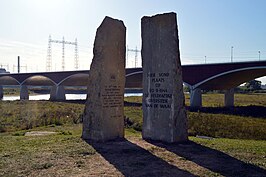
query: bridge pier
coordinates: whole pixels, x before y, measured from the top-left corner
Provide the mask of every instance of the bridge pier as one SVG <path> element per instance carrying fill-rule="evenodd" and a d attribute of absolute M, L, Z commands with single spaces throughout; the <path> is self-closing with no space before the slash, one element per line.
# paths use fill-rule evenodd
<path fill-rule="evenodd" d="M 226 91 L 224 97 L 224 103 L 225 107 L 233 107 L 234 105 L 234 88 L 227 90 Z"/>
<path fill-rule="evenodd" d="M 50 92 L 50 96 L 49 100 L 53 101 L 56 100 L 56 92 L 57 86 L 52 86 Z"/>
<path fill-rule="evenodd" d="M 65 91 L 64 86 L 52 86 L 50 93 L 50 100 L 53 101 L 61 101 L 66 100 L 65 93 Z"/>
<path fill-rule="evenodd" d="M 0 86 L 0 100 L 3 99 L 3 86 Z"/>
<path fill-rule="evenodd" d="M 21 85 L 20 88 L 20 100 L 29 100 L 29 96 L 28 89 L 26 85 Z"/>
<path fill-rule="evenodd" d="M 197 108 L 202 107 L 202 96 L 201 89 L 199 88 L 195 88 L 197 89 L 190 89 L 190 107 L 193 108 Z"/>
<path fill-rule="evenodd" d="M 57 100 L 61 100 L 60 101 L 66 100 L 65 91 L 64 86 L 57 86 L 56 94 Z"/>

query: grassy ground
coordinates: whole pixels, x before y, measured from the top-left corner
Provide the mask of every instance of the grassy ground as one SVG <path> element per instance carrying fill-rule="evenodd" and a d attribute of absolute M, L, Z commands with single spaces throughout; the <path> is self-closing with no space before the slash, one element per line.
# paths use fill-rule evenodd
<path fill-rule="evenodd" d="M 246 106 L 251 105 L 262 106 L 266 106 L 266 94 L 264 93 L 252 93 L 250 94 L 235 94 L 235 106 Z M 212 93 L 208 94 L 202 94 L 202 97 L 203 107 L 220 107 L 224 106 L 224 94 Z M 125 100 L 126 101 L 141 103 L 142 101 L 142 97 L 126 97 Z M 189 102 L 189 98 L 190 98 L 189 94 L 185 94 L 185 103 L 188 107 L 190 105 Z"/>
<path fill-rule="evenodd" d="M 206 94 L 203 103 L 209 107 L 205 107 L 195 112 L 188 111 L 188 122 L 190 135 L 202 135 L 216 137 L 232 138 L 251 139 L 259 139 L 266 140 L 266 106 L 261 106 L 266 99 L 266 94 L 236 95 L 236 100 L 240 100 L 243 102 L 253 100 L 252 104 L 253 106 L 239 106 L 232 109 L 228 109 L 221 107 L 213 107 L 214 102 L 220 104 L 217 98 L 222 96 L 219 94 Z M 68 123 L 79 123 L 83 113 L 84 108 L 84 104 L 69 103 L 42 101 L 0 101 L 0 132 L 7 132 L 21 130 L 27 130 L 36 127 L 51 125 L 62 125 Z M 141 97 L 127 97 L 125 100 L 129 106 L 125 106 L 126 126 L 130 128 L 133 128 L 138 131 L 141 131 L 142 123 L 142 111 L 141 104 L 135 104 L 141 102 Z M 240 101 L 238 104 L 243 105 Z"/>
<path fill-rule="evenodd" d="M 4 95 L 13 96 L 19 96 L 20 94 L 20 88 L 16 87 L 18 88 L 4 88 L 3 91 Z M 29 90 L 28 91 L 30 95 L 34 95 L 35 93 L 33 91 Z"/>
<path fill-rule="evenodd" d="M 223 94 L 203 94 L 203 104 L 205 107 L 195 112 L 189 111 L 187 112 L 188 117 L 189 131 L 190 135 L 202 135 L 216 137 L 234 138 L 247 139 L 259 139 L 266 140 L 266 94 L 250 94 L 246 95 L 242 94 L 236 94 L 235 97 L 237 107 L 232 108 L 214 107 L 220 105 L 221 106 L 223 103 Z M 141 130 L 142 120 L 142 109 L 140 105 L 133 107 L 125 107 L 125 114 L 129 120 L 129 125 L 137 130 Z M 128 102 L 133 101 L 137 103 L 141 103 L 141 97 L 129 97 L 124 99 Z M 186 95 L 186 106 L 188 103 L 189 95 Z"/>
<path fill-rule="evenodd" d="M 266 106 L 266 94 L 264 93 L 253 93 L 251 94 L 235 94 L 235 106 L 242 106 L 253 105 L 262 106 Z M 205 107 L 215 107 L 224 106 L 224 94 L 204 94 L 202 95 L 203 105 Z M 187 96 L 188 98 L 188 95 Z"/>
<path fill-rule="evenodd" d="M 19 88 L 4 88 L 3 91 L 4 95 L 9 95 L 14 96 L 19 95 L 20 91 L 19 93 Z"/>
<path fill-rule="evenodd" d="M 67 123 L 78 123 L 81 116 L 82 116 L 84 105 L 80 104 L 66 103 L 57 102 L 41 101 L 0 101 L 0 120 L 1 118 L 0 127 L 0 132 L 13 131 L 18 130 L 31 129 L 31 128 L 43 126 L 55 124 L 56 125 L 61 125 Z"/>
<path fill-rule="evenodd" d="M 138 103 L 125 107 L 126 125 L 126 139 L 123 141 L 100 144 L 82 141 L 80 137 L 82 127 L 79 123 L 84 108 L 83 104 L 53 102 L 43 101 L 8 101 L 0 102 L 0 137 L 0 176 L 174 176 L 209 176 L 266 176 L 266 121 L 265 114 L 253 114 L 248 112 L 241 114 L 246 108 L 262 110 L 266 105 L 266 94 L 236 95 L 238 107 L 232 110 L 225 110 L 221 108 L 214 108 L 215 104 L 222 104 L 222 94 L 208 94 L 203 96 L 203 104 L 210 108 L 196 112 L 188 111 L 190 135 L 202 135 L 220 138 L 203 139 L 195 136 L 190 136 L 190 142 L 183 144 L 164 144 L 157 142 L 149 142 L 141 139 L 142 111 Z M 25 136 L 25 133 L 30 131 L 53 131 L 57 134 L 42 136 Z M 141 103 L 141 97 L 124 98 L 127 102 Z M 253 107 L 245 107 L 252 103 Z"/>
<path fill-rule="evenodd" d="M 212 139 L 212 140 L 190 137 L 191 142 L 184 144 L 179 144 L 167 145 L 156 142 L 149 142 L 145 141 L 140 138 L 140 133 L 130 129 L 126 129 L 126 140 L 118 142 L 111 142 L 103 144 L 89 143 L 81 140 L 81 124 L 76 125 L 52 126 L 35 128 L 34 130 L 43 131 L 54 131 L 58 134 L 43 136 L 14 136 L 20 134 L 8 133 L 0 134 L 0 176 L 91 176 L 192 176 L 247 176 L 266 175 L 266 162 L 265 158 L 266 150 L 266 141 L 245 140 L 223 139 Z"/>

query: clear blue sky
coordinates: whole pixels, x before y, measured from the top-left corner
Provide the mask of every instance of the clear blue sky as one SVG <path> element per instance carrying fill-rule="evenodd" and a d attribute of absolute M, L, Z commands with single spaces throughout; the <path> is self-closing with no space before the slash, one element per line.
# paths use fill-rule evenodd
<path fill-rule="evenodd" d="M 147 0 L 143 1 L 139 0 L 130 1 L 124 0 L 115 0 L 109 1 L 105 0 L 0 0 L 0 65 L 9 65 L 9 69 L 12 73 L 17 61 L 17 56 L 21 55 L 22 65 L 27 65 L 28 72 L 33 71 L 45 71 L 45 66 L 49 34 L 55 39 L 60 39 L 64 36 L 66 41 L 74 41 L 77 37 L 79 45 L 79 51 L 80 69 L 89 69 L 92 56 L 92 48 L 97 27 L 99 26 L 105 16 L 109 16 L 123 20 L 127 30 L 127 44 L 131 49 L 141 48 L 140 26 L 141 18 L 146 15 L 150 16 L 158 13 L 171 12 L 176 12 L 178 15 L 178 22 L 181 56 L 181 62 L 184 64 L 197 63 L 204 63 L 206 58 L 207 63 L 218 62 L 230 62 L 231 46 L 234 46 L 234 61 L 258 60 L 259 56 L 258 51 L 260 51 L 260 60 L 266 60 L 266 0 L 170 0 L 166 1 L 160 0 Z M 61 66 L 61 45 L 57 44 L 52 44 L 53 66 L 53 70 L 60 70 Z M 74 47 L 69 45 L 66 49 L 66 70 L 74 70 Z M 134 60 L 134 53 L 130 53 L 130 57 L 129 66 L 133 66 Z M 140 53 L 138 56 L 138 63 L 140 66 Z M 266 84 L 266 78 L 262 81 Z"/>

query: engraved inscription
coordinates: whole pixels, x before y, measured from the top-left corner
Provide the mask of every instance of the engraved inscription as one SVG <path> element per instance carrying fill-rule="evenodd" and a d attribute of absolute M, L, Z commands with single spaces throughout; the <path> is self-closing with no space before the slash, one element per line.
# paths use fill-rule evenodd
<path fill-rule="evenodd" d="M 164 83 L 168 81 L 169 79 L 170 74 L 168 73 L 149 73 L 145 76 L 151 81 L 151 86 L 147 93 L 144 93 L 145 103 L 144 105 L 148 108 L 152 108 L 169 109 L 171 108 L 172 94 L 173 93 L 169 93 L 167 86 Z"/>
<path fill-rule="evenodd" d="M 106 85 L 102 94 L 103 100 L 103 106 L 104 108 L 121 107 L 123 106 L 123 92 L 121 87 L 120 86 L 112 85 Z"/>

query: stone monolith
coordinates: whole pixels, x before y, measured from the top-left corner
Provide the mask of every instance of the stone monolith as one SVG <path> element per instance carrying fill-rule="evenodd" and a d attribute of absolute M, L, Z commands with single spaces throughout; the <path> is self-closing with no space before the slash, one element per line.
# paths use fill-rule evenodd
<path fill-rule="evenodd" d="M 126 29 L 123 22 L 106 16 L 105 18 L 100 26 L 97 30 L 93 52 L 94 56 L 92 62 L 89 74 L 89 78 L 87 100 L 85 108 L 85 114 L 83 118 L 83 129 L 82 138 L 88 140 L 98 141 L 102 142 L 124 137 L 124 97 L 125 75 L 125 55 Z"/>
<path fill-rule="evenodd" d="M 176 13 L 168 13 L 149 17 L 143 17 L 141 21 L 142 51 L 141 49 L 143 72 L 143 98 L 142 102 L 143 112 L 143 122 L 142 135 L 144 139 L 158 140 L 165 142 L 179 142 L 188 140 L 187 125 L 187 118 L 184 103 L 183 83 L 179 47 L 179 42 L 177 26 Z"/>

